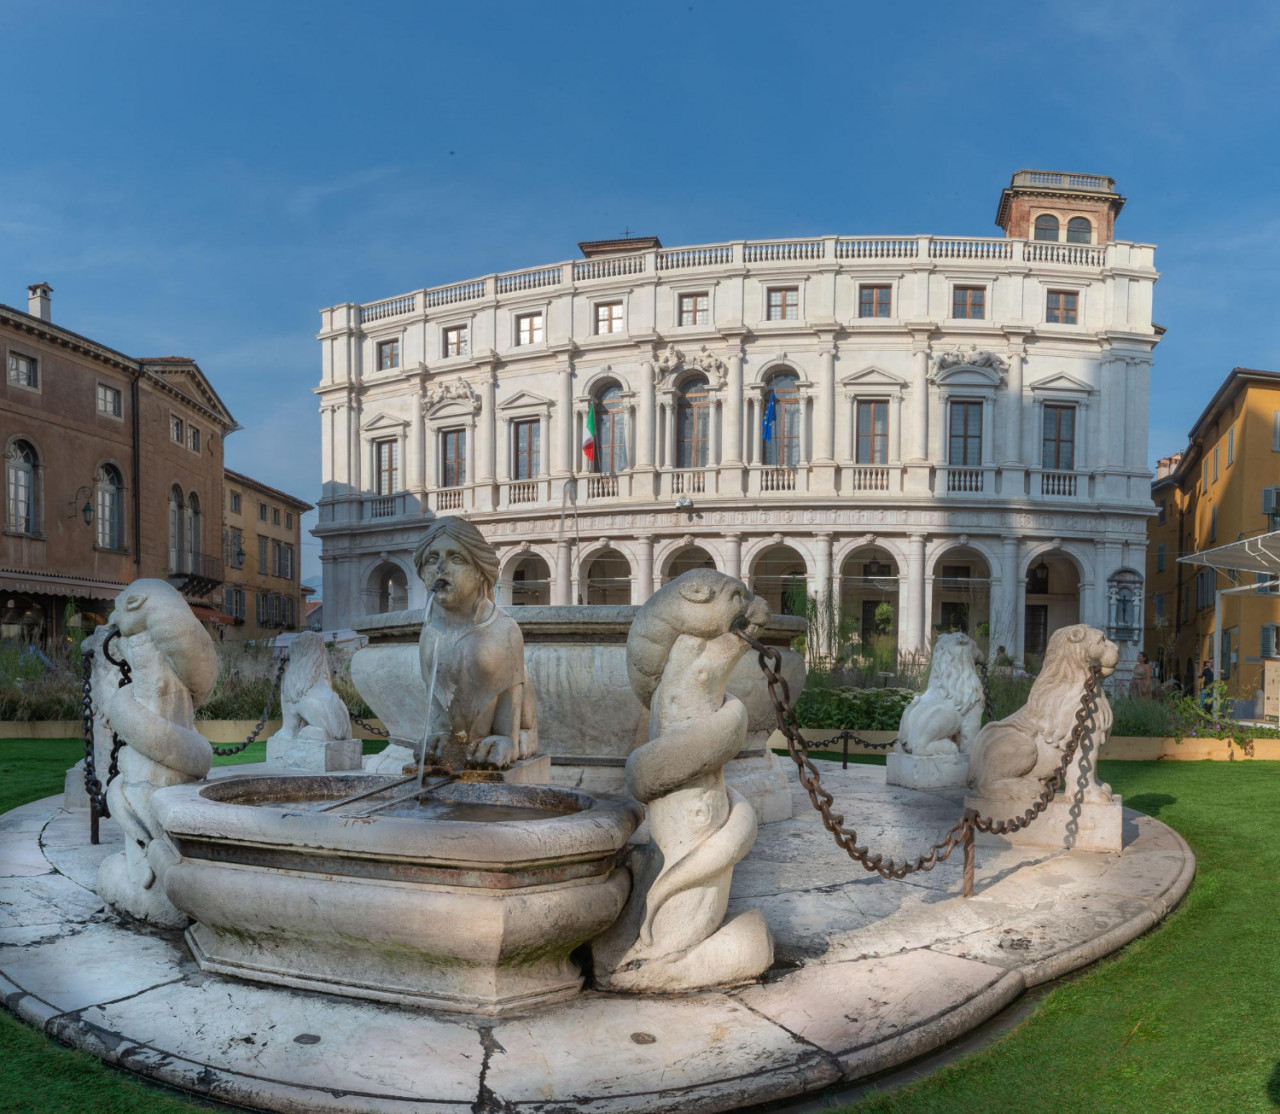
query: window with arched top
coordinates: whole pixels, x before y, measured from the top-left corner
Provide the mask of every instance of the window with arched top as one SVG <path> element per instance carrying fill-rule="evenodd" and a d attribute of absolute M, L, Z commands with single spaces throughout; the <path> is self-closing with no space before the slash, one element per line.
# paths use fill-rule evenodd
<path fill-rule="evenodd" d="M 6 480 L 7 494 L 6 527 L 13 532 L 23 534 L 38 534 L 37 472 L 38 457 L 34 448 L 28 441 L 16 440 L 11 445 L 6 455 Z"/>
<path fill-rule="evenodd" d="M 679 388 L 677 400 L 677 441 L 676 464 L 677 468 L 698 468 L 707 466 L 709 461 L 711 401 L 706 378 L 702 376 L 692 376 Z"/>
<path fill-rule="evenodd" d="M 186 550 L 189 561 L 188 572 L 198 572 L 196 565 L 202 553 L 202 517 L 199 497 L 195 492 L 191 492 L 187 500 L 186 515 Z"/>
<path fill-rule="evenodd" d="M 175 485 L 171 489 L 169 497 L 169 558 L 168 565 L 171 573 L 180 573 L 184 571 L 184 529 L 185 503 L 181 489 Z"/>
<path fill-rule="evenodd" d="M 1034 227 L 1034 239 L 1038 241 L 1058 241 L 1060 225 L 1057 217 L 1049 214 L 1041 214 L 1035 218 Z"/>
<path fill-rule="evenodd" d="M 602 390 L 592 405 L 595 428 L 592 459 L 593 471 L 610 474 L 625 471 L 629 465 L 627 449 L 626 410 L 622 389 L 616 385 L 610 385 Z"/>
<path fill-rule="evenodd" d="M 97 545 L 102 549 L 124 550 L 123 511 L 123 477 L 115 465 L 105 464 L 98 470 L 96 486 L 96 531 Z"/>
<path fill-rule="evenodd" d="M 408 607 L 408 590 L 406 574 L 399 567 L 393 566 L 384 571 L 378 579 L 378 595 L 377 604 L 379 613 L 387 613 L 404 610 Z"/>
<path fill-rule="evenodd" d="M 1067 223 L 1067 242 L 1071 243 L 1084 244 L 1092 243 L 1092 223 L 1085 217 L 1073 217 Z"/>
<path fill-rule="evenodd" d="M 797 468 L 800 461 L 800 437 L 801 405 L 798 376 L 790 372 L 779 372 L 768 380 L 764 400 L 762 431 L 765 464 L 774 467 Z"/>

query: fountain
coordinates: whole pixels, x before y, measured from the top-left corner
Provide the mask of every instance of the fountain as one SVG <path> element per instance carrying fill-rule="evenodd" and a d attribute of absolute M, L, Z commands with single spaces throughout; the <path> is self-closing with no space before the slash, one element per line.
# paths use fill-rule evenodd
<path fill-rule="evenodd" d="M 195 920 L 185 937 L 196 960 L 205 971 L 369 999 L 495 1015 L 578 993 L 584 977 L 569 953 L 615 921 L 630 891 L 630 874 L 620 866 L 621 854 L 644 814 L 636 803 L 564 788 L 504 781 L 513 767 L 536 760 L 537 702 L 526 674 L 519 627 L 493 603 L 496 556 L 473 525 L 446 517 L 430 524 L 414 560 L 433 597 L 419 636 L 419 685 L 428 701 L 411 770 L 353 775 L 259 776 L 181 785 L 155 795 L 152 806 L 165 842 L 149 856 L 169 903 Z"/>

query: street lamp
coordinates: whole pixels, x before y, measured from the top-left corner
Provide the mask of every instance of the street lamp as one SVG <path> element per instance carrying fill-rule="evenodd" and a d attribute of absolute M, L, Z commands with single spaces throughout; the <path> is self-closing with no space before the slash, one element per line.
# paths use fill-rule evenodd
<path fill-rule="evenodd" d="M 84 503 L 78 510 L 86 526 L 92 525 L 94 514 L 94 509 L 92 501 L 92 488 L 86 485 L 81 485 L 77 490 L 72 501 L 72 516 L 75 512 L 75 507 L 84 492 Z"/>

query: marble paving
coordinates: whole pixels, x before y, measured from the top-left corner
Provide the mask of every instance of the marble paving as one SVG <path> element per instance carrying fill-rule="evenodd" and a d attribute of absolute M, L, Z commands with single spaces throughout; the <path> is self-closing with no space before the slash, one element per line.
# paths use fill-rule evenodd
<path fill-rule="evenodd" d="M 865 871 L 833 843 L 791 771 L 795 818 L 761 827 L 755 848 L 735 872 L 730 912 L 762 908 L 776 937 L 776 964 L 760 985 L 674 997 L 637 998 L 589 991 L 568 1003 L 498 1019 L 446 1014 L 250 984 L 200 973 L 178 934 L 126 928 L 105 912 L 91 889 L 100 860 L 119 846 L 119 830 L 106 820 L 100 846 L 89 846 L 87 812 L 63 809 L 61 796 L 34 802 L 0 817 L 0 994 L 9 1010 L 53 1036 L 121 1067 L 217 1100 L 271 1111 L 578 1114 L 723 1111 L 841 1085 L 925 1054 L 982 1022 L 1031 987 L 1106 956 L 1160 922 L 1179 902 L 1194 877 L 1194 858 L 1178 834 L 1151 818 L 1126 809 L 1124 852 L 1109 854 L 979 845 L 974 898 L 960 898 L 960 856 L 903 882 L 885 882 Z M 883 767 L 823 763 L 823 779 L 862 843 L 893 857 L 912 854 L 947 830 L 961 813 L 962 791 L 886 787 Z M 257 767 L 215 770 L 222 777 Z"/>

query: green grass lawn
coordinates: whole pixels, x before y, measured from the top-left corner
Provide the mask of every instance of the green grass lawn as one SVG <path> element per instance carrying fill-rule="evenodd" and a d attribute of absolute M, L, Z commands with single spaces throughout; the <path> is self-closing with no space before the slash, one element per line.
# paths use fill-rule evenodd
<path fill-rule="evenodd" d="M 1198 877 L 1183 905 L 1163 926 L 1080 978 L 1049 992 L 1026 1021 L 992 1045 L 910 1087 L 842 1108 L 860 1114 L 931 1114 L 1024 1108 L 1042 1114 L 1257 1112 L 1280 1110 L 1280 931 L 1275 893 L 1280 861 L 1275 820 L 1280 817 L 1280 762 L 1102 763 L 1101 774 L 1133 807 L 1158 817 L 1184 834 L 1198 858 Z M 66 1050 L 0 1011 L 0 1110 L 51 1113 L 67 1111 L 160 1114 L 197 1109 L 196 1103 L 139 1083 L 76 1051 Z M 81 753 L 75 742 L 0 741 L 0 811 L 62 790 L 64 771 Z M 259 743 L 243 756 L 219 762 L 253 761 L 263 753 Z M 881 763 L 880 756 L 856 756 L 858 761 Z"/>

